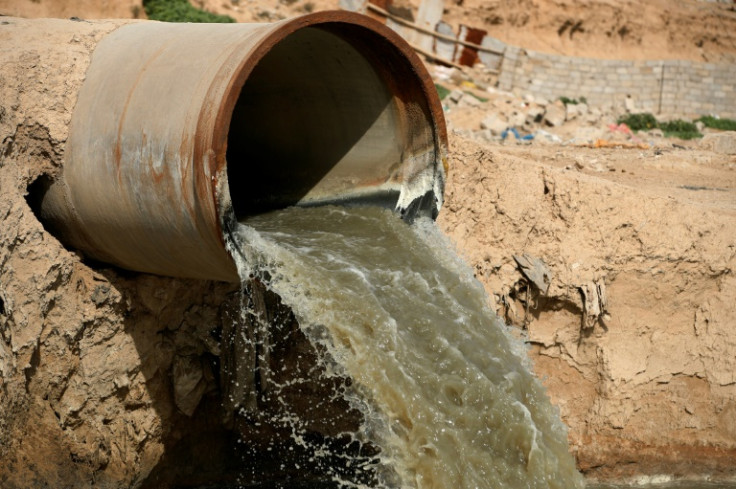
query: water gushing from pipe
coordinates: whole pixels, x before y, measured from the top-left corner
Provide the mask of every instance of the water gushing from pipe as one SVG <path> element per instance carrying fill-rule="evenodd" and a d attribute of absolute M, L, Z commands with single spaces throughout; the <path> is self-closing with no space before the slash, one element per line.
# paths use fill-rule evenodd
<path fill-rule="evenodd" d="M 239 271 L 247 281 L 257 277 L 292 309 L 305 336 L 322 353 L 322 374 L 351 379 L 350 385 L 337 391 L 362 418 L 360 429 L 350 435 L 357 443 L 378 448 L 378 452 L 363 460 L 363 469 L 374 471 L 371 486 L 431 488 L 578 488 L 584 486 L 568 450 L 565 428 L 538 380 L 531 374 L 523 345 L 509 334 L 504 324 L 491 312 L 482 286 L 474 279 L 471 270 L 456 256 L 431 220 L 422 218 L 410 226 L 386 209 L 324 207 L 309 209 L 294 208 L 249 219 L 238 228 Z M 291 420 L 294 439 L 307 440 L 309 433 L 297 420 Z M 332 473 L 337 484 L 356 484 L 355 479 L 343 479 Z"/>

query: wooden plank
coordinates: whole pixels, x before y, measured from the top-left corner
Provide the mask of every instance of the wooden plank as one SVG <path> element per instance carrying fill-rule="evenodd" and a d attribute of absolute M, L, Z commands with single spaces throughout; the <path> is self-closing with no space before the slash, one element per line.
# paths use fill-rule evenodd
<path fill-rule="evenodd" d="M 430 31 L 422 28 L 413 23 L 399 17 L 395 16 L 375 5 L 368 3 L 367 6 L 368 9 L 381 15 L 413 29 L 418 30 L 431 35 L 436 38 L 454 42 L 458 44 L 476 49 L 479 51 L 500 55 L 504 55 L 504 52 L 495 49 L 491 49 L 480 45 L 458 39 L 454 37 L 442 34 L 434 31 Z"/>

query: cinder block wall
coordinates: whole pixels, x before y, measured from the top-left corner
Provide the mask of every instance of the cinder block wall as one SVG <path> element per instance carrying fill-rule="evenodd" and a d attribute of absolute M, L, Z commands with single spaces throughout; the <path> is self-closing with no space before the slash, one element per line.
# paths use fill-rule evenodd
<path fill-rule="evenodd" d="M 504 58 L 500 66 L 499 89 L 520 93 L 528 93 L 551 100 L 564 96 L 571 98 L 585 97 L 590 104 L 623 106 L 626 98 L 630 97 L 636 111 L 652 113 L 662 118 L 686 117 L 691 118 L 709 114 L 736 119 L 736 65 L 669 60 L 651 61 L 607 60 L 560 56 L 530 51 L 507 45 Z"/>

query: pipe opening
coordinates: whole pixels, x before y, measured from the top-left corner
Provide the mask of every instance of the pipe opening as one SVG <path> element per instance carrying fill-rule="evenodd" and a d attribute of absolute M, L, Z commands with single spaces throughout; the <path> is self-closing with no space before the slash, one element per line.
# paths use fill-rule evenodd
<path fill-rule="evenodd" d="M 257 64 L 247 78 L 233 111 L 227 143 L 228 177 L 232 202 L 237 219 L 292 205 L 303 205 L 368 203 L 396 209 L 403 187 L 414 177 L 412 163 L 418 160 L 436 159 L 436 148 L 432 120 L 422 84 L 400 51 L 383 37 L 364 27 L 342 23 L 326 23 L 299 29 L 275 44 Z"/>

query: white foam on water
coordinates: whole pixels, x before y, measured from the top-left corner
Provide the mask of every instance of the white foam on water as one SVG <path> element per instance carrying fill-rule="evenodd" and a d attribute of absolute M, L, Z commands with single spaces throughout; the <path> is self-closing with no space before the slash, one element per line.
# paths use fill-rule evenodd
<path fill-rule="evenodd" d="M 340 393 L 363 415 L 363 427 L 351 437 L 380 447 L 379 463 L 364 468 L 379 472 L 378 485 L 385 487 L 453 489 L 476 488 L 583 488 L 583 482 L 568 451 L 566 429 L 531 370 L 523 344 L 509 334 L 506 326 L 491 311 L 483 288 L 431 220 L 421 219 L 410 226 L 389 211 L 377 208 L 350 208 L 325 207 L 304 209 L 294 208 L 249 219 L 238 227 L 241 278 L 257 276 L 294 311 L 303 332 L 326 356 L 323 375 L 348 376 L 353 386 Z M 286 420 L 295 426 L 293 438 L 298 443 L 307 443 L 299 432 L 297 420 Z M 355 485 L 335 475 L 335 480 L 346 486 Z"/>

